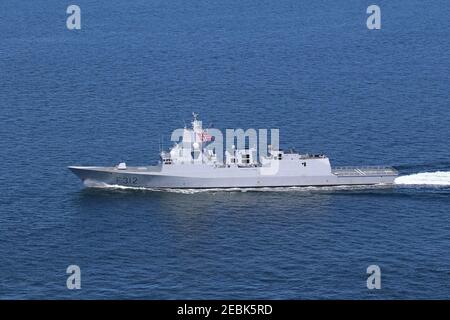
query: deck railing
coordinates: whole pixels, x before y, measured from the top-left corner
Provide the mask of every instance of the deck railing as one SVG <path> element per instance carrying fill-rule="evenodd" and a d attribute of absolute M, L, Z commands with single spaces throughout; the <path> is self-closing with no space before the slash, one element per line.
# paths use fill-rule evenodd
<path fill-rule="evenodd" d="M 339 167 L 332 167 L 332 173 L 336 175 L 343 176 L 354 176 L 377 175 L 396 175 L 399 173 L 393 167 L 383 166 L 343 166 Z"/>

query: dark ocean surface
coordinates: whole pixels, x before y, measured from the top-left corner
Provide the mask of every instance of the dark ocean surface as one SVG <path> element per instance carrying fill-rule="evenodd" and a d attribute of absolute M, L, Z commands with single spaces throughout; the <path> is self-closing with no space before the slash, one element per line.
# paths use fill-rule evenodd
<path fill-rule="evenodd" d="M 448 1 L 375 1 L 381 8 L 382 30 L 368 30 L 366 9 L 374 1 L 180 1 L 59 1 L 0 1 L 0 299 L 75 298 L 88 299 L 263 298 L 290 299 L 340 298 L 361 299 L 450 298 L 450 9 Z M 335 165 L 394 165 L 403 176 L 394 186 L 365 188 L 313 188 L 261 190 L 159 192 L 144 190 L 88 189 L 67 169 L 67 165 L 114 165 L 124 160 L 130 165 L 148 164 L 158 160 L 159 140 L 189 120 L 192 111 L 198 112 L 205 123 L 212 123 L 219 128 L 280 128 L 281 147 L 307 152 L 325 152 Z M 66 28 L 66 8 L 70 3 L 81 6 L 82 29 L 70 31 Z M 81 290 L 66 289 L 66 267 L 79 264 L 82 273 Z M 366 268 L 373 263 L 381 267 L 382 290 L 368 290 Z"/>

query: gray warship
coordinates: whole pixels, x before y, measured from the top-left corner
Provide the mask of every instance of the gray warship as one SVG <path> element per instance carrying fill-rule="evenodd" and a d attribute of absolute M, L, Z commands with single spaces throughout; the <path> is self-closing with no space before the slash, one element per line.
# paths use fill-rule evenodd
<path fill-rule="evenodd" d="M 202 128 L 202 122 L 198 120 L 197 115 L 193 114 L 192 128 L 184 128 L 181 141 L 167 151 L 161 151 L 158 165 L 142 166 L 128 166 L 123 162 L 115 166 L 108 167 L 90 166 L 68 166 L 70 170 L 81 179 L 86 186 L 91 187 L 105 186 L 136 187 L 156 189 L 196 189 L 286 187 L 361 185 L 392 184 L 399 174 L 393 167 L 383 166 L 331 167 L 329 158 L 322 154 L 300 154 L 293 151 L 285 152 L 269 145 L 265 155 L 258 155 L 254 148 L 237 149 L 234 145 L 231 151 L 225 151 L 225 160 L 221 161 L 214 150 L 204 148 L 205 142 L 210 141 L 207 131 Z"/>

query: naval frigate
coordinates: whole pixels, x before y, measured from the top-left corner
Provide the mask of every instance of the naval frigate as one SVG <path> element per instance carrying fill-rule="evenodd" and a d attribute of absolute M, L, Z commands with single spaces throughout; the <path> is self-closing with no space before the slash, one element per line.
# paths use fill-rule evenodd
<path fill-rule="evenodd" d="M 196 189 L 282 187 L 362 185 L 391 184 L 399 174 L 393 167 L 383 166 L 374 166 L 332 167 L 329 158 L 323 154 L 299 154 L 292 150 L 287 152 L 269 145 L 265 155 L 259 155 L 254 148 L 237 149 L 233 144 L 232 151 L 225 151 L 225 161 L 221 161 L 218 157 L 215 150 L 203 147 L 212 140 L 195 113 L 191 128 L 183 128 L 181 141 L 167 151 L 161 151 L 158 165 L 140 166 L 128 166 L 123 162 L 111 167 L 89 166 L 69 166 L 70 170 L 82 180 L 85 185 L 93 187 L 101 186 L 141 187 L 155 189 Z"/>

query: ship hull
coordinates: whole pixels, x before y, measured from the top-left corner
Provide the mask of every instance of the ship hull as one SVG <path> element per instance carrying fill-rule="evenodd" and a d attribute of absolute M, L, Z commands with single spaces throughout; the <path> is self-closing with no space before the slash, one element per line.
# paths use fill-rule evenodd
<path fill-rule="evenodd" d="M 112 167 L 68 167 L 71 171 L 81 179 L 85 185 L 93 187 L 106 185 L 111 186 L 136 187 L 163 189 L 179 189 L 183 188 L 192 189 L 227 188 L 247 188 L 270 187 L 315 186 L 358 185 L 392 184 L 397 176 L 395 171 L 377 170 L 365 171 L 355 169 L 360 171 L 347 172 L 337 171 L 322 175 L 285 175 L 281 174 L 269 175 L 262 175 L 259 168 L 213 168 L 209 170 L 202 169 L 197 172 L 189 169 L 190 175 L 186 175 L 182 171 L 168 172 L 157 166 L 152 167 L 130 168 L 122 170 Z"/>

